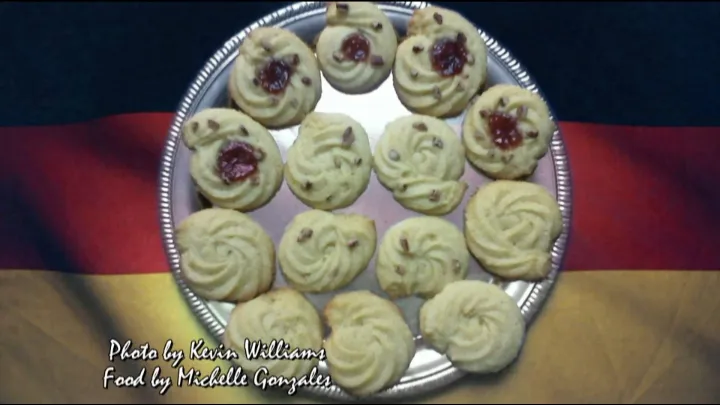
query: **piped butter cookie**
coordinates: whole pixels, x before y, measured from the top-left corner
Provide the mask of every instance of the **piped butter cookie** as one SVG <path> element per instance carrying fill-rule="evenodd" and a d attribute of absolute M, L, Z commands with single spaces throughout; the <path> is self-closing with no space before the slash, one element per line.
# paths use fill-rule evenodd
<path fill-rule="evenodd" d="M 240 46 L 239 53 L 230 73 L 229 86 L 229 94 L 238 107 L 258 122 L 269 128 L 287 127 L 298 124 L 309 112 L 313 111 L 321 96 L 321 78 L 318 63 L 311 49 L 291 31 L 277 27 L 261 27 L 254 30 L 248 35 Z"/>
<path fill-rule="evenodd" d="M 485 81 L 487 74 L 487 51 L 485 43 L 475 26 L 457 12 L 434 6 L 421 9 L 415 11 L 408 25 L 407 37 L 398 47 L 393 73 L 394 87 L 401 102 L 410 110 L 417 113 L 438 117 L 456 116 L 466 108 L 472 97 L 476 95 Z"/>
<path fill-rule="evenodd" d="M 316 43 L 316 53 L 323 75 L 332 86 L 345 93 L 352 94 L 366 93 L 378 87 L 389 75 L 393 65 L 398 44 L 395 30 L 387 16 L 373 2 L 329 2 L 327 9 L 327 26 L 320 34 Z"/>
<path fill-rule="evenodd" d="M 197 187 L 204 197 L 217 207 L 236 209 L 242 211 L 251 211 L 264 205 L 275 195 L 281 185 L 283 177 L 283 164 L 278 145 L 268 130 L 248 116 L 238 111 L 225 108 L 210 108 L 199 112 L 185 123 L 182 134 L 184 143 L 192 152 L 190 164 L 190 174 Z"/>

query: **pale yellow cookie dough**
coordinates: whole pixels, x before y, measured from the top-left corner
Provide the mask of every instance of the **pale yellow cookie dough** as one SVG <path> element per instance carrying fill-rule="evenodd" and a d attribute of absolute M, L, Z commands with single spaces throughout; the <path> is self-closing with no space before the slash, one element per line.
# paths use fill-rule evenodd
<path fill-rule="evenodd" d="M 324 346 L 326 350 L 330 373 L 333 382 L 352 394 L 358 396 L 367 396 L 378 392 L 397 383 L 405 373 L 415 353 L 415 346 L 412 334 L 396 305 L 368 291 L 354 291 L 337 295 L 328 303 L 323 312 L 325 320 L 331 329 L 331 334 L 326 340 Z"/>
<path fill-rule="evenodd" d="M 358 214 L 335 214 L 319 210 L 309 210 L 301 213 L 294 217 L 287 227 L 278 247 L 278 257 L 282 272 L 287 282 L 296 289 L 303 292 L 321 293 L 336 290 L 349 284 L 366 268 L 376 249 L 377 236 L 374 220 Z"/>
<path fill-rule="evenodd" d="M 248 215 L 233 210 L 218 208 L 209 208 L 192 214 L 180 223 L 176 230 L 177 243 L 180 254 L 180 266 L 183 278 L 187 284 L 198 296 L 210 300 L 237 302 L 247 301 L 270 289 L 275 275 L 275 250 L 273 242 L 263 228 Z"/>
<path fill-rule="evenodd" d="M 224 345 L 238 352 L 239 357 L 236 361 L 250 377 L 261 367 L 266 367 L 268 376 L 295 377 L 299 378 L 308 374 L 324 354 L 322 347 L 323 341 L 323 327 L 320 317 L 315 308 L 300 292 L 287 288 L 271 291 L 245 303 L 236 306 L 230 316 L 224 335 Z M 246 338 L 252 354 L 255 344 L 271 345 L 274 341 L 277 347 L 283 342 L 281 353 L 294 359 L 264 359 L 260 357 L 249 359 L 246 354 Z M 262 351 L 273 353 L 277 352 L 266 347 Z"/>
<path fill-rule="evenodd" d="M 200 111 L 183 125 L 183 142 L 193 151 L 190 166 L 190 174 L 199 191 L 213 204 L 218 207 L 236 209 L 242 211 L 251 211 L 264 205 L 271 200 L 281 186 L 283 177 L 283 162 L 276 142 L 268 130 L 248 116 L 238 111 L 225 108 L 211 108 Z M 257 162 L 257 170 L 247 178 L 237 178 L 226 176 L 220 168 L 226 165 L 230 167 L 244 163 L 232 155 L 232 149 L 240 147 L 249 148 Z"/>
<path fill-rule="evenodd" d="M 393 198 L 406 208 L 428 215 L 444 215 L 454 210 L 462 200 L 467 189 L 467 183 L 458 179 L 463 175 L 465 164 L 464 149 L 459 137 L 448 124 L 436 118 L 420 115 L 411 115 L 399 118 L 388 124 L 376 147 L 373 158 L 375 170 L 381 183 L 393 192 Z"/>
<path fill-rule="evenodd" d="M 298 37 L 291 31 L 277 27 L 261 27 L 252 31 L 244 40 L 239 49 L 239 54 L 230 72 L 229 85 L 229 93 L 232 99 L 243 111 L 268 128 L 286 127 L 298 124 L 309 112 L 313 111 L 321 96 L 321 78 L 319 66 L 312 50 Z"/>
<path fill-rule="evenodd" d="M 487 73 L 487 48 L 476 27 L 457 12 L 434 6 L 415 11 L 409 23 L 407 37 L 398 47 L 393 73 L 394 87 L 401 102 L 410 110 L 417 113 L 439 117 L 456 116 L 464 110 L 474 95 L 479 92 L 486 79 Z M 452 66 L 459 66 L 459 63 L 450 63 L 455 59 L 439 58 L 433 59 L 433 55 L 452 55 L 457 53 L 464 62 L 462 69 L 453 69 Z M 449 53 L 450 48 L 459 51 Z"/>
<path fill-rule="evenodd" d="M 433 217 L 415 217 L 401 221 L 390 228 L 385 234 L 379 248 L 376 270 L 377 279 L 382 289 L 393 299 L 415 295 L 426 298 L 431 297 L 441 291 L 444 286 L 454 281 L 464 279 L 467 275 L 470 257 L 462 232 L 453 224 L 445 219 Z"/>
<path fill-rule="evenodd" d="M 313 112 L 304 119 L 300 127 L 298 137 L 288 151 L 285 173 L 288 185 L 295 196 L 308 206 L 317 209 L 330 210 L 344 208 L 355 202 L 368 186 L 372 169 L 372 156 L 368 136 L 360 124 L 345 114 Z"/>
<path fill-rule="evenodd" d="M 342 92 L 350 94 L 366 93 L 378 87 L 389 75 L 393 65 L 398 44 L 397 35 L 391 22 L 385 14 L 373 2 L 329 2 L 327 9 L 327 26 L 319 35 L 316 45 L 317 58 L 324 76 L 331 85 Z"/>
<path fill-rule="evenodd" d="M 514 85 L 500 84 L 490 88 L 477 98 L 466 114 L 463 125 L 463 141 L 469 162 L 492 178 L 512 180 L 527 176 L 534 172 L 540 159 L 547 153 L 555 126 L 551 120 L 548 105 L 535 93 Z M 508 132 L 507 125 L 516 131 Z"/>
<path fill-rule="evenodd" d="M 551 270 L 552 263 L 551 250 L 555 240 L 559 237 L 563 227 L 561 212 L 555 198 L 541 186 L 533 183 L 504 180 L 498 180 L 483 186 L 470 198 L 465 211 L 465 236 L 469 250 L 478 260 L 487 271 L 507 279 L 537 280 L 546 277 Z"/>
<path fill-rule="evenodd" d="M 472 280 L 463 280 L 449 284 L 437 295 L 424 303 L 420 310 L 420 328 L 424 339 L 439 352 L 447 355 L 448 359 L 458 368 L 464 371 L 474 373 L 493 373 L 504 369 L 519 355 L 525 335 L 525 323 L 520 310 L 513 299 L 497 286 L 482 281 Z"/>

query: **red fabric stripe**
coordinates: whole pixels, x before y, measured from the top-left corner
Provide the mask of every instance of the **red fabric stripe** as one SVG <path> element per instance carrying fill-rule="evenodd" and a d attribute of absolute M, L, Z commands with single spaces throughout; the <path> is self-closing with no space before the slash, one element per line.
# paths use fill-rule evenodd
<path fill-rule="evenodd" d="M 56 268 L 55 256 L 49 259 L 41 254 L 49 249 L 47 239 L 39 248 L 37 235 L 49 236 L 54 250 L 63 254 L 75 271 L 96 274 L 158 273 L 167 267 L 161 246 L 156 208 L 156 185 L 160 154 L 171 116 L 167 113 L 144 113 L 114 116 L 80 124 L 40 127 L 0 128 L 0 137 L 4 142 L 0 179 L 5 187 L 11 187 L 13 202 L 0 203 L 0 268 Z M 720 175 L 720 161 L 712 153 L 720 150 L 720 128 L 656 128 L 562 123 L 573 173 L 574 199 L 574 219 L 569 255 L 565 267 L 570 270 L 615 269 L 720 269 L 720 255 L 715 251 L 720 244 L 720 219 L 714 207 L 720 206 L 720 191 L 713 187 Z"/>

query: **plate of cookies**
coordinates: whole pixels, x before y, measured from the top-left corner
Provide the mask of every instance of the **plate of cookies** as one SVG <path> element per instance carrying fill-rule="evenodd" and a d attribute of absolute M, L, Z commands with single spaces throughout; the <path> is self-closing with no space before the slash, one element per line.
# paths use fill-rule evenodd
<path fill-rule="evenodd" d="M 436 390 L 469 373 L 486 374 L 500 372 L 519 357 L 529 323 L 549 294 L 565 254 L 571 216 L 570 173 L 562 137 L 552 111 L 533 79 L 505 48 L 458 12 L 423 2 L 304 2 L 290 5 L 252 24 L 230 39 L 212 56 L 189 87 L 172 122 L 162 161 L 159 190 L 162 237 L 171 269 L 192 310 L 223 346 L 244 352 L 245 341 L 284 341 L 289 349 L 322 354 L 294 361 L 271 359 L 237 360 L 247 373 L 264 367 L 273 375 L 301 379 L 314 372 L 330 376 L 331 383 L 306 389 L 336 400 L 371 398 L 397 399 Z"/>

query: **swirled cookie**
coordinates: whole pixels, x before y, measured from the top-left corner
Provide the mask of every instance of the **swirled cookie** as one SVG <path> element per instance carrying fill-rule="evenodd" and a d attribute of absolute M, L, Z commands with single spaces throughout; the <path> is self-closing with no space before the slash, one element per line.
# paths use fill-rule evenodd
<path fill-rule="evenodd" d="M 261 27 L 252 31 L 239 47 L 239 54 L 230 73 L 229 86 L 229 93 L 233 101 L 246 113 L 262 124 L 270 128 L 286 127 L 298 124 L 317 104 L 321 96 L 321 78 L 318 63 L 311 49 L 298 37 L 290 31 L 277 27 Z"/>
<path fill-rule="evenodd" d="M 506 279 L 538 280 L 546 277 L 551 269 L 551 258 L 550 251 L 554 242 L 560 235 L 563 225 L 560 209 L 554 197 L 541 186 L 529 182 L 498 180 L 482 187 L 470 199 L 465 210 L 465 236 L 469 250 L 488 271 Z"/>
<path fill-rule="evenodd" d="M 437 7 L 427 7 L 414 12 L 408 26 L 407 38 L 399 44 L 393 70 L 394 86 L 399 99 L 408 109 L 417 113 L 439 117 L 454 116 L 462 112 L 484 83 L 487 75 L 487 51 L 486 46 L 476 27 L 457 12 Z"/>
<path fill-rule="evenodd" d="M 477 280 L 464 280 L 450 283 L 437 295 L 423 304 L 420 310 L 420 328 L 424 339 L 439 352 L 447 355 L 448 359 L 459 369 L 473 373 L 492 373 L 500 371 L 510 364 L 518 355 L 522 347 L 525 331 L 525 323 L 519 308 L 510 296 L 497 286 Z"/>
<path fill-rule="evenodd" d="M 235 209 L 242 211 L 251 211 L 264 205 L 275 195 L 281 185 L 283 176 L 283 164 L 279 149 L 275 141 L 267 129 L 243 113 L 231 109 L 219 108 L 212 108 L 203 110 L 191 118 L 183 127 L 183 141 L 193 152 L 190 164 L 191 177 L 202 194 L 212 203 L 218 207 Z"/>
<path fill-rule="evenodd" d="M 463 146 L 459 138 L 450 126 L 441 120 L 432 117 L 420 115 L 410 115 L 396 120 L 388 124 L 377 144 L 373 158 L 376 173 L 380 182 L 393 192 L 394 199 L 408 209 L 429 215 L 444 215 L 455 209 L 463 198 L 468 184 L 459 180 L 464 171 L 465 162 Z"/>
<path fill-rule="evenodd" d="M 322 356 L 323 328 L 320 317 L 314 307 L 300 292 L 287 288 L 283 288 L 266 293 L 248 302 L 237 305 L 231 314 L 224 335 L 224 345 L 241 353 L 236 362 L 246 371 L 253 375 L 260 367 L 267 367 L 269 375 L 289 378 L 302 376 L 308 374 Z M 246 339 L 251 351 L 253 343 L 270 345 L 273 340 L 284 349 L 283 353 L 288 357 L 279 359 L 246 358 Z"/>
<path fill-rule="evenodd" d="M 537 166 L 538 161 L 548 150 L 554 127 L 546 103 L 536 94 L 518 86 L 502 84 L 490 88 L 477 98 L 465 116 L 463 126 L 463 137 L 467 158 L 474 166 L 493 178 L 511 180 L 527 176 L 533 173 Z"/>
<path fill-rule="evenodd" d="M 348 284 L 361 272 L 366 268 L 375 251 L 377 238 L 374 220 L 358 214 L 335 214 L 319 210 L 310 210 L 298 214 L 286 228 L 278 249 L 278 257 L 282 272 L 287 282 L 299 291 L 317 293 L 326 292 L 338 289 Z"/>
<path fill-rule="evenodd" d="M 205 299 L 222 301 L 237 302 L 247 301 L 268 290 L 274 281 L 275 271 L 275 250 L 273 242 L 265 230 L 248 215 L 230 209 L 210 208 L 193 213 L 178 225 L 176 232 L 182 275 L 188 286 L 198 295 Z"/>
<path fill-rule="evenodd" d="M 324 76 L 331 85 L 342 92 L 350 94 L 366 93 L 374 89 L 388 77 L 393 65 L 397 48 L 397 35 L 391 22 L 383 12 L 372 2 L 329 2 L 327 9 L 327 26 L 319 35 L 316 45 L 316 51 L 319 64 Z"/>
<path fill-rule="evenodd" d="M 312 112 L 304 119 L 300 127 L 298 136 L 288 151 L 285 173 L 290 190 L 305 204 L 316 209 L 330 210 L 347 207 L 357 200 L 367 187 L 372 169 L 372 156 L 368 136 L 360 124 L 345 114 Z"/>
<path fill-rule="evenodd" d="M 462 232 L 454 225 L 445 219 L 433 217 L 414 217 L 402 221 L 391 227 L 385 234 L 379 248 L 376 270 L 376 274 L 381 288 L 393 299 L 414 295 L 426 298 L 431 297 L 438 293 L 449 283 L 466 278 L 470 257 Z"/>
<path fill-rule="evenodd" d="M 324 343 L 330 375 L 334 383 L 356 396 L 367 396 L 397 383 L 405 373 L 415 353 L 415 346 L 412 333 L 403 318 L 398 308 L 393 303 L 365 290 L 343 293 L 336 296 L 326 305 L 323 314 L 332 332 Z"/>

